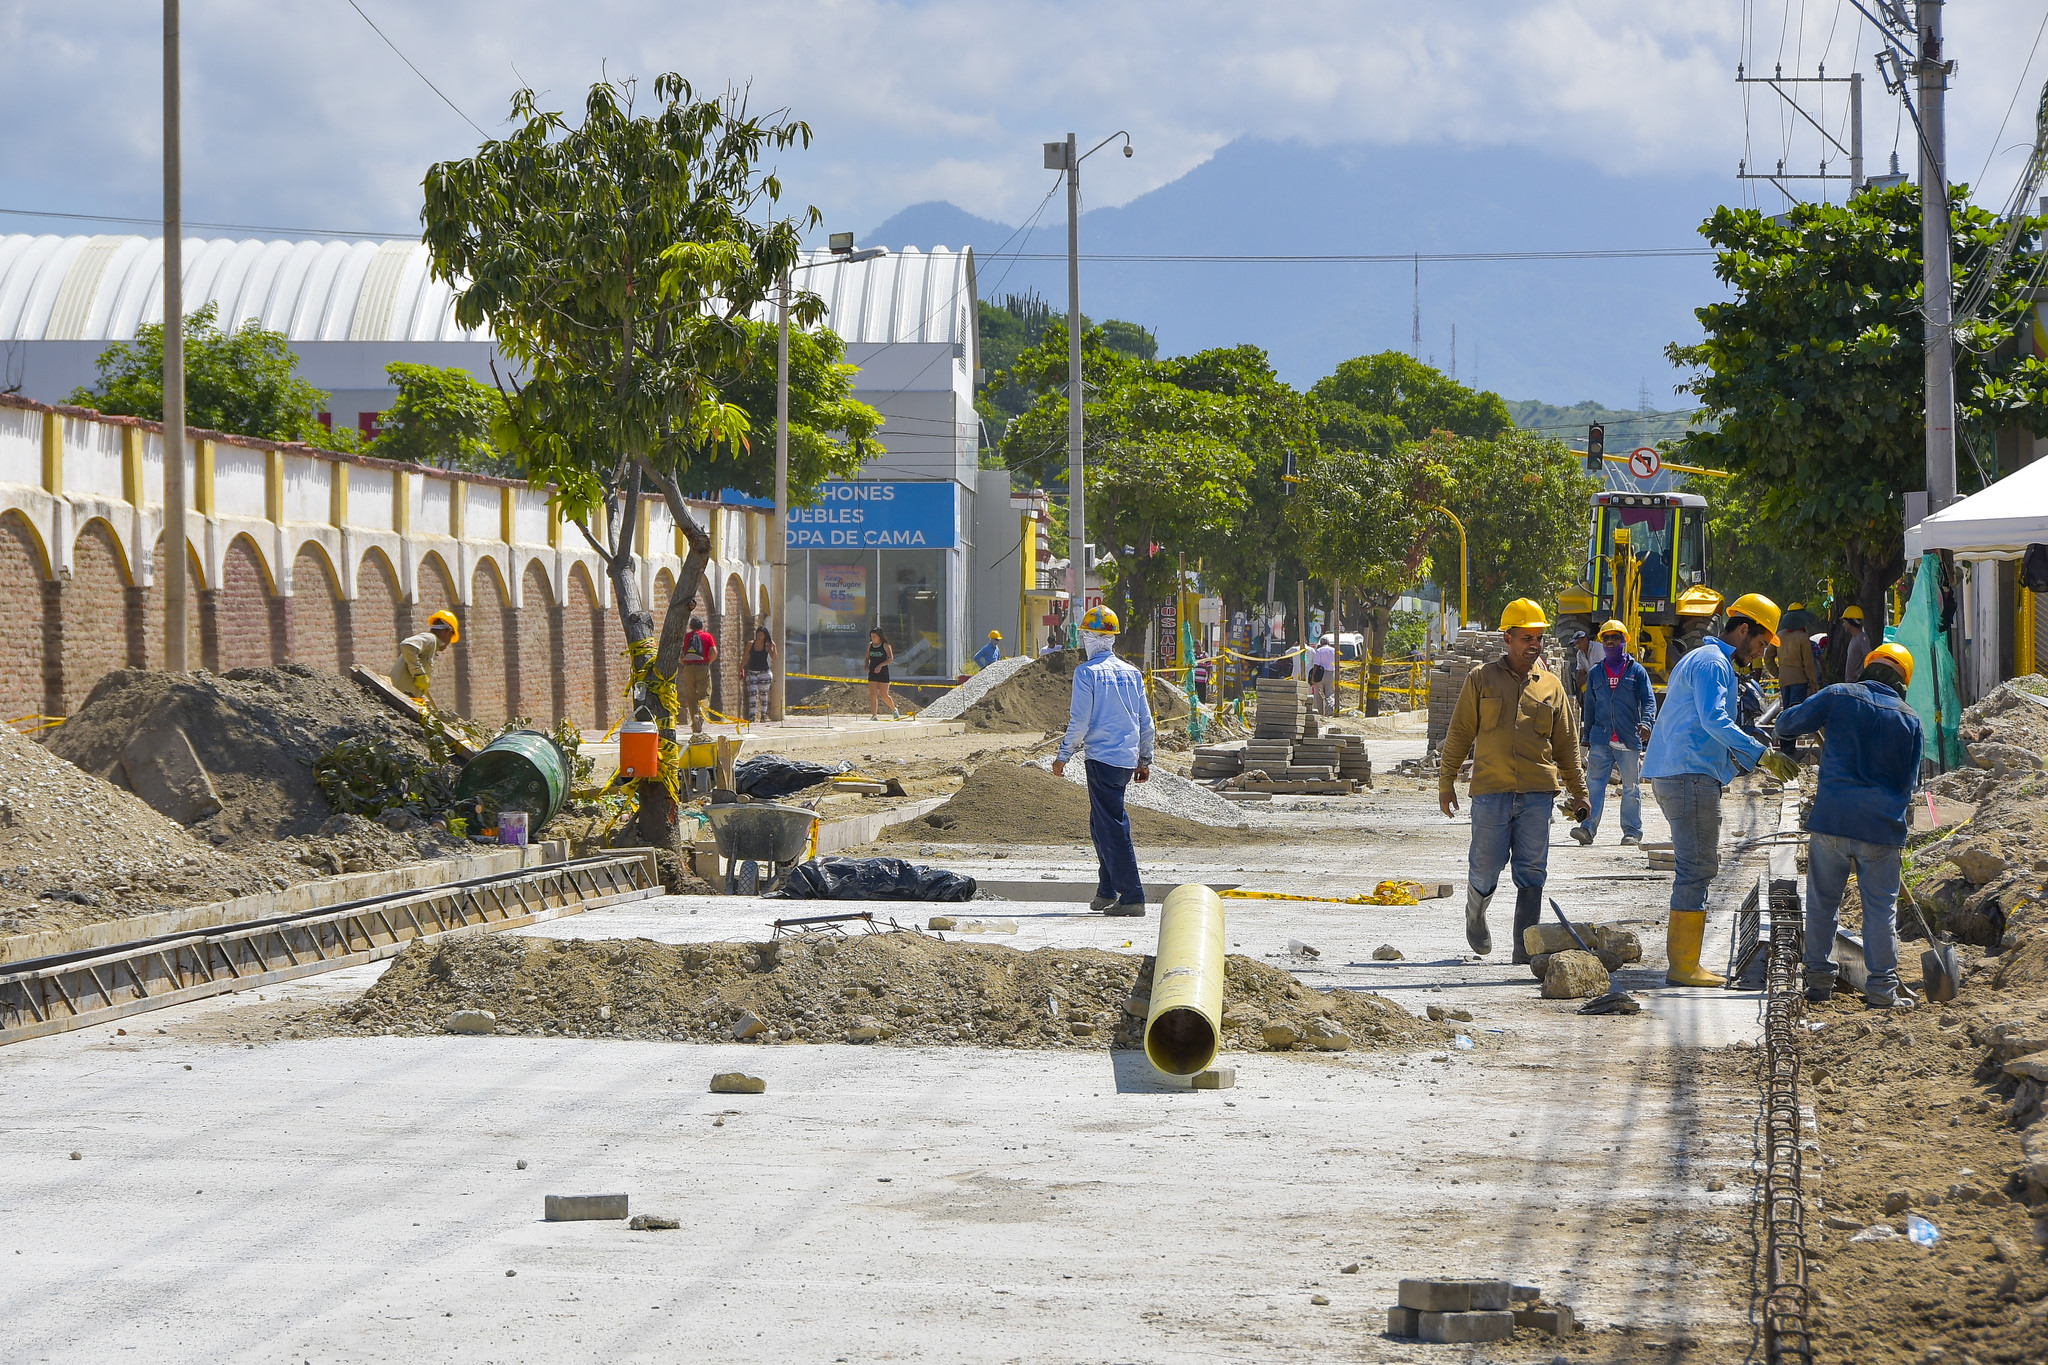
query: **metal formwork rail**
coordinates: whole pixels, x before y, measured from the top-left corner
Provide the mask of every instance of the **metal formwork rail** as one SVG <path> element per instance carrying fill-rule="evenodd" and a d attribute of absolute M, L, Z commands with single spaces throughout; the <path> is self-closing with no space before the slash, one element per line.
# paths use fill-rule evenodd
<path fill-rule="evenodd" d="M 1767 1287 L 1762 1325 L 1767 1362 L 1811 1362 L 1812 1351 L 1808 1320 L 1809 1294 L 1803 1221 L 1804 1207 L 1800 1145 L 1802 1126 L 1798 1082 L 1798 1032 L 1805 1017 L 1802 968 L 1803 918 L 1795 880 L 1773 875 L 1769 888 L 1770 927 L 1764 1049 L 1764 1094 L 1766 1259 Z"/>
<path fill-rule="evenodd" d="M 0 975 L 0 1044 L 86 1027 L 167 1006 L 390 957 L 409 943 L 519 926 L 661 893 L 652 857 L 629 853 L 580 859 L 239 924 L 22 962 Z"/>

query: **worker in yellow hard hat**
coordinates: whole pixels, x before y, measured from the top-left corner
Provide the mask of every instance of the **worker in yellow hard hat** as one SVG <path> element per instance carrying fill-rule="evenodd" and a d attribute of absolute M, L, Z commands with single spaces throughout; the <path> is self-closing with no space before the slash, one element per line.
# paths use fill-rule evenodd
<path fill-rule="evenodd" d="M 1570 830 L 1572 838 L 1583 846 L 1592 844 L 1598 832 L 1610 777 L 1618 777 L 1621 784 L 1620 817 L 1622 845 L 1639 845 L 1643 835 L 1639 773 L 1643 747 L 1653 731 L 1657 705 L 1648 670 L 1627 652 L 1628 632 L 1624 622 L 1610 619 L 1598 628 L 1602 651 L 1586 675 L 1580 698 L 1585 719 L 1587 779 L 1592 809 Z"/>
<path fill-rule="evenodd" d="M 1670 672 L 1664 701 L 1643 764 L 1643 772 L 1671 829 L 1676 868 L 1667 931 L 1668 985 L 1720 986 L 1724 979 L 1700 967 L 1707 889 L 1719 869 L 1720 806 L 1723 787 L 1741 773 L 1753 770 L 1765 756 L 1766 745 L 1739 727 L 1736 667 L 1754 664 L 1777 639 L 1780 609 L 1768 598 L 1752 592 L 1729 605 L 1721 632 L 1682 656 Z"/>
<path fill-rule="evenodd" d="M 1851 604 L 1842 611 L 1839 628 L 1848 634 L 1842 657 L 1843 681 L 1854 681 L 1858 679 L 1863 661 L 1870 652 L 1869 635 L 1866 628 L 1865 615 L 1860 605 Z"/>
<path fill-rule="evenodd" d="M 460 641 L 459 623 L 452 612 L 442 610 L 434 613 L 429 619 L 427 631 L 406 638 L 400 642 L 398 659 L 389 676 L 394 686 L 407 695 L 419 699 L 427 698 L 430 692 L 434 663 L 438 655 Z"/>
<path fill-rule="evenodd" d="M 1130 782 L 1148 782 L 1155 751 L 1156 731 L 1142 672 L 1113 652 L 1120 624 L 1115 613 L 1105 605 L 1090 606 L 1079 624 L 1085 658 L 1072 672 L 1069 725 L 1053 759 L 1052 774 L 1060 778 L 1077 749 L 1083 753 L 1090 804 L 1090 833 L 1098 858 L 1098 888 L 1090 909 L 1109 916 L 1141 917 L 1147 911 L 1125 799 Z"/>
<path fill-rule="evenodd" d="M 1502 870 L 1511 863 L 1516 896 L 1512 961 L 1528 962 L 1524 931 L 1539 922 L 1546 878 L 1550 822 L 1560 783 L 1572 793 L 1575 819 L 1585 819 L 1590 807 L 1567 690 L 1555 673 L 1537 666 L 1548 621 L 1541 607 L 1526 598 L 1508 604 L 1501 619 L 1504 654 L 1466 676 L 1442 746 L 1439 785 L 1440 809 L 1450 818 L 1459 811 L 1455 781 L 1468 754 L 1473 758 L 1466 919 L 1467 942 L 1476 953 L 1489 954 L 1492 944 L 1486 916 Z"/>
<path fill-rule="evenodd" d="M 1904 698 L 1914 673 L 1913 655 L 1902 645 L 1885 642 L 1861 660 L 1861 680 L 1828 686 L 1778 718 L 1777 733 L 1782 737 L 1826 731 L 1814 801 L 1806 821 L 1808 839 L 1805 974 L 1809 1002 L 1826 1003 L 1834 993 L 1836 966 L 1831 957 L 1847 877 L 1854 872 L 1862 902 L 1864 959 L 1868 974 L 1863 1000 L 1870 1009 L 1912 1008 L 1912 997 L 1901 990 L 1897 975 L 1896 906 L 1910 811 L 1923 751 L 1923 726 Z"/>
<path fill-rule="evenodd" d="M 1003 638 L 1000 630 L 991 630 L 988 634 L 987 643 L 973 655 L 973 660 L 978 668 L 985 668 L 1002 658 L 1002 644 Z"/>

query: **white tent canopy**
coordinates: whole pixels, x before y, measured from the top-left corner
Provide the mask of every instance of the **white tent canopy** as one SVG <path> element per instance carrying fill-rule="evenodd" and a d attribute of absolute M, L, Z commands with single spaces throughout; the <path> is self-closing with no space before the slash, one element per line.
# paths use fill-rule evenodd
<path fill-rule="evenodd" d="M 2041 459 L 1928 517 L 1906 532 L 1906 550 L 1909 561 L 1923 554 L 1946 549 L 1965 559 L 2008 559 L 2021 557 L 2030 544 L 2048 543 L 2048 459 Z"/>

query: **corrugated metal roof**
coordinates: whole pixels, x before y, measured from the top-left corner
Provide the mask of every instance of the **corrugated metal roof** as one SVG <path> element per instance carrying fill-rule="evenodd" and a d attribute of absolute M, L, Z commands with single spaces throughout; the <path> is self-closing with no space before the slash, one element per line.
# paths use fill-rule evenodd
<path fill-rule="evenodd" d="M 418 241 L 305 242 L 187 238 L 184 249 L 184 297 L 188 313 L 211 301 L 218 306 L 219 324 L 228 331 L 252 320 L 295 341 L 488 341 L 488 329 L 465 331 L 454 322 L 452 288 L 430 278 L 428 249 Z M 162 321 L 162 239 L 123 235 L 84 237 L 0 235 L 0 341 L 76 340 L 113 342 L 132 339 L 139 324 Z"/>
<path fill-rule="evenodd" d="M 946 342 L 962 348 L 971 368 L 978 363 L 975 268 L 972 249 L 934 248 L 927 253 L 908 247 L 879 258 L 844 265 L 824 264 L 797 273 L 796 284 L 821 296 L 828 306 L 827 324 L 847 343 Z M 830 262 L 833 258 L 828 251 L 807 252 L 810 262 Z"/>

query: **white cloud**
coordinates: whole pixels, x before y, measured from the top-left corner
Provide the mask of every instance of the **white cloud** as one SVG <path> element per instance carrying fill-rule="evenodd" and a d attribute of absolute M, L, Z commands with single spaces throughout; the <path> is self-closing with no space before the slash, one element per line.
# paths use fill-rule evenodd
<path fill-rule="evenodd" d="M 1848 5 L 1756 6 L 1747 45 L 1738 4 L 1674 0 L 1480 0 L 1424 6 L 1308 0 L 1297 3 L 909 3 L 771 0 L 744 7 L 663 0 L 451 0 L 433 7 L 364 0 L 362 6 L 468 116 L 492 129 L 522 78 L 571 111 L 599 72 L 647 77 L 673 67 L 705 89 L 749 83 L 756 107 L 788 106 L 816 130 L 814 148 L 784 164 L 791 196 L 821 204 L 831 222 L 865 229 L 907 203 L 945 197 L 978 214 L 1015 221 L 1045 192 L 1038 145 L 1073 128 L 1091 139 L 1127 127 L 1140 152 L 1089 177 L 1090 204 L 1116 204 L 1179 176 L 1223 145 L 1247 134 L 1332 144 L 1433 143 L 1527 146 L 1574 155 L 1621 174 L 1729 174 L 1744 151 L 1743 97 L 1731 81 L 1737 60 L 1870 72 L 1871 34 Z M 412 225 L 425 166 L 472 149 L 477 138 L 345 4 L 310 0 L 215 0 L 185 7 L 188 214 L 230 221 L 405 229 Z M 156 211 L 160 10 L 155 0 L 0 1 L 0 205 L 138 214 Z M 1950 114 L 1955 175 L 1974 179 L 2017 84 L 2040 16 L 2006 5 L 1950 8 L 1951 54 L 1962 62 Z M 1748 151 L 1756 162 L 1811 159 L 1814 140 L 1753 86 Z M 1874 169 L 1892 145 L 1896 106 L 1867 81 L 1867 129 Z M 2005 145 L 2030 135 L 2035 93 L 2021 92 Z M 2001 192 L 2021 158 L 2007 150 L 1990 178 Z M 2036 91 L 2048 70 L 2045 53 L 2028 79 Z"/>

